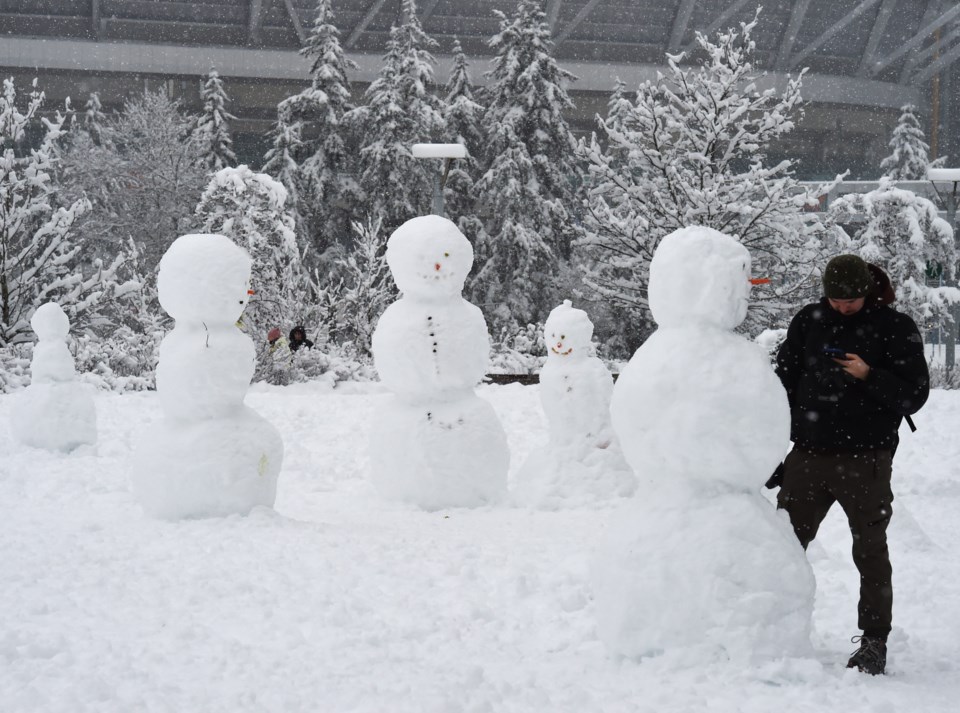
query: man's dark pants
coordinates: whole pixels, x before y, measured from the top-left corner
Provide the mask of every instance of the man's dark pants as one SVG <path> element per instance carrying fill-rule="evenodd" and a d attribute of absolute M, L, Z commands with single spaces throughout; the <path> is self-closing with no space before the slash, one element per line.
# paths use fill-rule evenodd
<path fill-rule="evenodd" d="M 886 529 L 891 517 L 893 496 L 891 489 L 892 455 L 889 450 L 872 450 L 853 453 L 833 453 L 811 452 L 795 447 L 788 455 L 784 463 L 784 476 L 778 499 L 778 506 L 788 512 L 797 537 L 804 548 L 815 538 L 819 527 L 833 503 L 838 502 L 847 516 L 853 539 L 853 558 L 860 574 L 859 626 L 866 636 L 886 639 L 891 627 L 892 607 L 892 572 L 886 540 Z"/>

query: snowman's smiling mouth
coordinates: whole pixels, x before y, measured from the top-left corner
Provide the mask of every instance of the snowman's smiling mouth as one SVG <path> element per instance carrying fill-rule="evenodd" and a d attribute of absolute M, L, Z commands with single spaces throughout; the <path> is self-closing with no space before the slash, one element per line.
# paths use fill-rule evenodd
<path fill-rule="evenodd" d="M 555 354 L 562 356 L 565 356 L 571 354 L 573 350 L 573 347 L 570 347 L 564 351 L 560 351 L 555 347 L 551 346 L 551 351 Z"/>

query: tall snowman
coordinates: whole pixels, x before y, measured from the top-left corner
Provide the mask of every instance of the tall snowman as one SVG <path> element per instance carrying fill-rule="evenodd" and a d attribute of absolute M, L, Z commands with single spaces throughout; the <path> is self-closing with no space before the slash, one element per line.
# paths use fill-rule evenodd
<path fill-rule="evenodd" d="M 426 509 L 476 506 L 499 499 L 505 493 L 509 456 L 504 430 L 490 404 L 478 397 L 473 390 L 485 374 L 490 349 L 486 323 L 479 309 L 461 298 L 462 288 L 473 262 L 473 248 L 453 222 L 433 215 L 413 218 L 396 230 L 388 241 L 386 259 L 402 296 L 383 313 L 372 338 L 372 349 L 379 378 L 394 394 L 375 415 L 371 430 L 371 475 L 374 485 L 384 497 L 411 503 Z"/>
<path fill-rule="evenodd" d="M 539 380 L 540 399 L 549 425 L 549 439 L 546 445 L 533 451 L 517 474 L 513 490 L 517 502 L 547 509 L 600 502 L 632 494 L 636 486 L 635 477 L 625 461 L 612 428 L 609 411 L 614 382 L 611 373 L 597 356 L 592 342 L 593 324 L 585 311 L 573 308 L 571 300 L 566 300 L 552 311 L 544 324 L 544 338 L 549 352 Z"/>
<path fill-rule="evenodd" d="M 51 302 L 40 306 L 31 318 L 31 325 L 38 338 L 31 361 L 31 384 L 14 402 L 11 424 L 15 437 L 24 444 L 53 451 L 68 452 L 82 445 L 94 445 L 97 440 L 97 418 L 91 387 L 78 381 L 74 361 L 66 345 L 70 324 L 67 316 L 58 304 Z"/>
<path fill-rule="evenodd" d="M 785 393 L 761 348 L 731 331 L 745 319 L 750 287 L 750 254 L 740 243 L 712 229 L 690 226 L 662 239 L 650 266 L 649 306 L 659 328 L 636 352 L 615 386 L 611 408 L 613 425 L 640 483 L 638 493 L 615 518 L 599 554 L 594 571 L 599 635 L 612 653 L 636 657 L 684 647 L 699 648 L 698 662 L 705 654 L 744 662 L 807 653 L 815 586 L 812 572 L 788 522 L 760 494 L 761 486 L 788 450 L 789 412 Z"/>
<path fill-rule="evenodd" d="M 148 514 L 167 519 L 243 514 L 258 506 L 273 506 L 284 449 L 280 435 L 272 425 L 243 403 L 254 369 L 254 344 L 235 326 L 247 303 L 252 260 L 244 250 L 222 235 L 196 234 L 179 237 L 161 259 L 158 278 L 159 303 L 177 322 L 161 344 L 157 372 L 157 388 L 165 419 L 151 430 L 138 449 L 132 480 L 134 495 Z"/>

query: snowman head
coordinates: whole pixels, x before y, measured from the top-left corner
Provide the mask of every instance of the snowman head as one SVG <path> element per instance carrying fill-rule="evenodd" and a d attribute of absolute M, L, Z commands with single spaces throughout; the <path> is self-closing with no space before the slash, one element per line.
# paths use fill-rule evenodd
<path fill-rule="evenodd" d="M 35 312 L 30 321 L 33 330 L 41 341 L 64 341 L 68 334 L 70 325 L 68 317 L 57 303 L 49 302 L 40 306 Z"/>
<path fill-rule="evenodd" d="M 453 222 L 440 216 L 431 215 L 413 218 L 402 225 L 391 236 L 387 245 L 386 258 L 397 286 L 404 295 L 429 299 L 439 297 L 460 296 L 464 282 L 473 264 L 473 249 L 469 242 Z"/>
<path fill-rule="evenodd" d="M 544 338 L 548 353 L 548 358 L 573 360 L 587 357 L 593 354 L 592 336 L 593 332 L 593 325 L 585 311 L 573 308 L 570 300 L 565 300 L 562 304 L 551 311 L 544 325 Z"/>
<path fill-rule="evenodd" d="M 166 312 L 176 320 L 201 321 L 231 325 L 239 319 L 249 299 L 249 286 L 252 261 L 247 252 L 222 235 L 210 234 L 192 234 L 180 237 L 172 244 L 160 261 L 158 280 L 159 301 Z"/>
<path fill-rule="evenodd" d="M 703 324 L 733 330 L 746 316 L 750 287 L 751 260 L 747 249 L 731 237 L 709 228 L 696 226 L 679 229 L 663 238 L 651 261 L 648 299 L 651 311 L 659 327 L 685 326 L 692 324 Z"/>

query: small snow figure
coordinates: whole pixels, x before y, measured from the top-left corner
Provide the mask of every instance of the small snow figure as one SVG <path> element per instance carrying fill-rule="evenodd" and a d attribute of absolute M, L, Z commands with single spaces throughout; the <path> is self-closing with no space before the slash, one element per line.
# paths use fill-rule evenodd
<path fill-rule="evenodd" d="M 50 302 L 39 307 L 31 319 L 31 325 L 39 340 L 34 349 L 31 367 L 31 384 L 19 397 L 13 410 L 11 424 L 14 435 L 24 444 L 53 451 L 68 452 L 82 445 L 94 445 L 97 440 L 96 411 L 90 387 L 78 382 L 73 358 L 65 343 L 70 327 L 69 319 L 58 304 Z"/>
<path fill-rule="evenodd" d="M 743 662 L 807 653 L 815 585 L 810 567 L 786 520 L 760 494 L 761 487 L 788 449 L 789 411 L 785 393 L 760 347 L 731 332 L 745 318 L 750 287 L 750 257 L 747 249 L 731 238 L 709 228 L 689 227 L 665 236 L 655 253 L 650 271 L 649 304 L 659 329 L 639 348 L 615 386 L 611 408 L 612 421 L 627 459 L 640 480 L 639 494 L 623 508 L 610 529 L 595 568 L 599 635 L 611 652 L 636 658 L 680 647 L 701 647 L 694 657 L 700 665 L 710 655 Z"/>
<path fill-rule="evenodd" d="M 592 341 L 593 325 L 585 311 L 573 308 L 571 301 L 567 300 L 551 312 L 544 326 L 544 336 L 549 354 L 540 375 L 540 399 L 549 424 L 549 442 L 545 447 L 535 450 L 517 474 L 514 495 L 518 502 L 545 508 L 579 505 L 632 494 L 636 486 L 635 477 L 624 460 L 610 422 L 609 408 L 613 385 L 612 375 L 596 354 Z"/>
<path fill-rule="evenodd" d="M 451 221 L 438 216 L 423 216 L 406 221 L 388 240 L 386 259 L 402 296 L 385 310 L 372 337 L 372 350 L 380 379 L 396 396 L 376 415 L 371 432 L 371 473 L 373 483 L 384 497 L 409 502 L 425 509 L 477 506 L 497 499 L 505 493 L 509 456 L 504 430 L 490 404 L 475 395 L 474 388 L 486 372 L 490 340 L 481 310 L 461 298 L 462 287 L 474 260 L 471 244 Z"/>
<path fill-rule="evenodd" d="M 159 263 L 158 288 L 160 304 L 177 323 L 161 344 L 157 372 L 157 388 L 165 417 L 140 445 L 132 478 L 134 494 L 147 513 L 160 518 L 175 519 L 247 513 L 256 506 L 273 506 L 284 447 L 276 428 L 243 403 L 254 369 L 255 350 L 251 340 L 235 326 L 247 303 L 252 260 L 246 252 L 223 235 L 183 235 L 173 243 Z"/>

